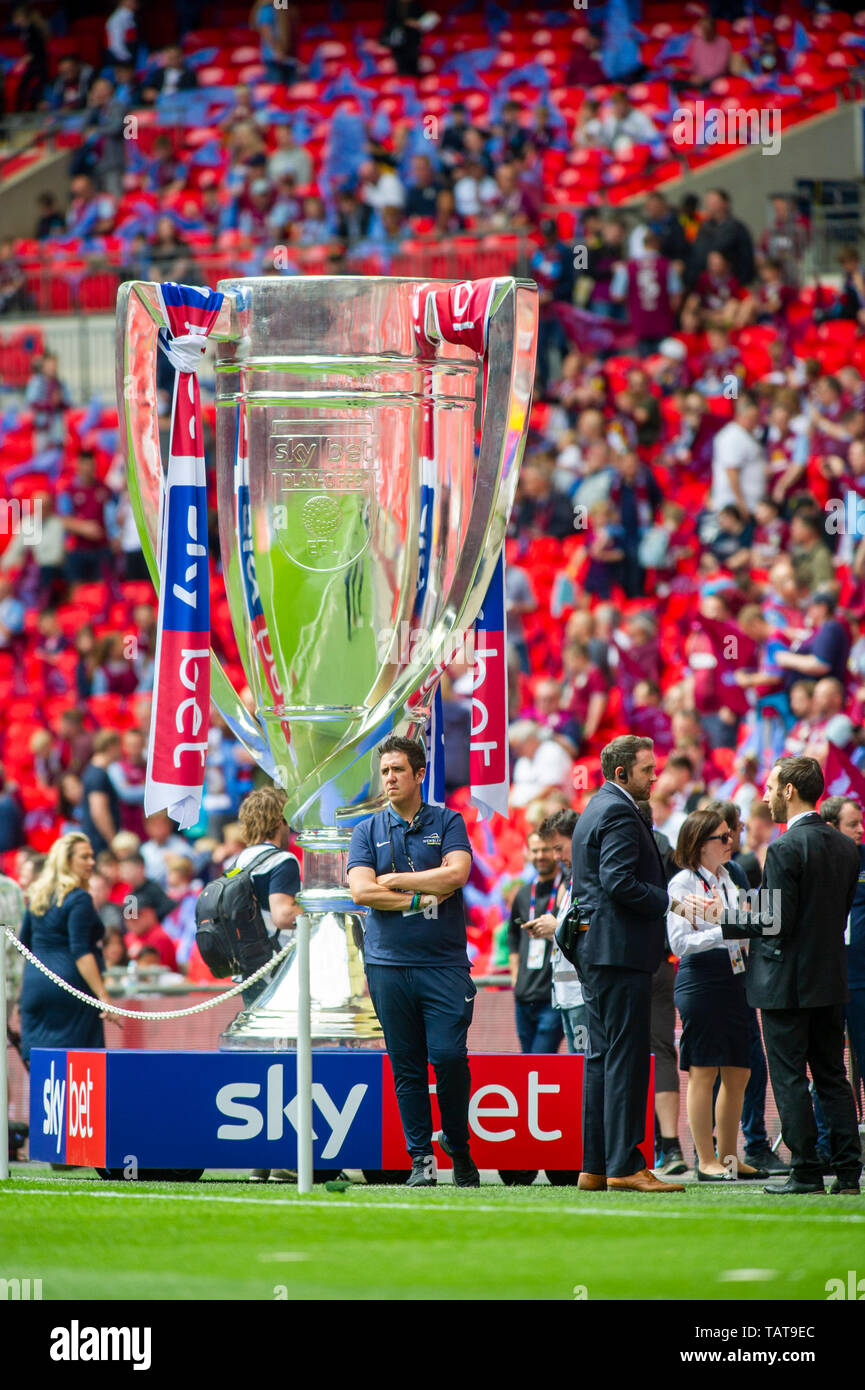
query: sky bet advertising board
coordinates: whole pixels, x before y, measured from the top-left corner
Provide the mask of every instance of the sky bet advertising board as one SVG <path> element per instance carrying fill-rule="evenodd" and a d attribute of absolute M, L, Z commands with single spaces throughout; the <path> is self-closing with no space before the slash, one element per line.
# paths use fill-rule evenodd
<path fill-rule="evenodd" d="M 30 1155 L 57 1164 L 122 1168 L 133 1162 L 139 1168 L 214 1168 L 297 1167 L 296 1056 L 292 1053 L 226 1053 L 33 1049 L 31 1060 Z M 481 1054 L 470 1057 L 472 1087 L 469 1111 L 472 1153 L 479 1168 L 579 1169 L 582 1151 L 581 1123 L 583 1059 L 580 1055 Z M 388 1057 L 381 1051 L 316 1050 L 313 1060 L 314 1167 L 409 1169 Z M 644 1153 L 651 1167 L 653 1135 L 653 1091 L 650 1086 Z M 439 1124 L 433 1072 L 429 1072 L 435 1126 Z M 450 1164 L 437 1145 L 435 1155 L 443 1168 Z"/>

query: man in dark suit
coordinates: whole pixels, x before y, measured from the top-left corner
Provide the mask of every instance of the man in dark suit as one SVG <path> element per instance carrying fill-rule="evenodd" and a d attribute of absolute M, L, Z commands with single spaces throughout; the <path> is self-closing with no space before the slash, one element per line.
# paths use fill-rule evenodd
<path fill-rule="evenodd" d="M 577 937 L 575 961 L 588 1011 L 589 1050 L 585 1062 L 583 1102 L 583 1168 L 578 1185 L 584 1190 L 624 1189 L 651 1192 L 685 1191 L 681 1185 L 662 1183 L 648 1168 L 638 1146 L 645 1134 L 650 1064 L 650 1030 L 652 977 L 664 957 L 668 898 L 664 865 L 650 828 L 637 807 L 637 800 L 647 799 L 656 775 L 653 745 L 649 738 L 627 735 L 614 739 L 600 753 L 605 781 L 580 818 L 573 836 L 573 895 L 584 923 Z"/>
<path fill-rule="evenodd" d="M 772 1174 L 789 1173 L 789 1166 L 770 1147 L 765 1124 L 765 1108 L 768 1079 L 768 1071 L 762 1035 L 755 1010 L 751 1016 L 750 1076 L 746 1088 L 742 1108 L 741 1127 L 745 1143 L 745 1159 L 748 1164 L 765 1170 Z M 759 887 L 763 870 L 759 867 L 757 881 L 752 884 L 743 866 L 735 858 L 741 839 L 741 816 L 737 804 L 732 801 L 711 801 L 703 808 L 717 812 L 723 817 L 733 837 L 723 862 L 724 866 L 738 889 L 747 894 L 752 887 Z M 756 864 L 756 856 L 751 856 Z"/>
<path fill-rule="evenodd" d="M 844 1005 L 848 998 L 844 935 L 858 880 L 859 857 L 855 843 L 837 832 L 814 809 L 824 790 L 824 776 L 815 758 L 785 756 L 772 767 L 764 796 L 776 823 L 786 823 L 788 830 L 768 847 L 760 892 L 773 895 L 760 903 L 760 923 L 735 926 L 718 914 L 725 938 L 751 936 L 746 982 L 748 1003 L 760 1008 L 771 1080 L 792 1165 L 788 1181 L 765 1186 L 769 1194 L 823 1193 L 823 1168 L 817 1156 L 817 1132 L 806 1071 L 809 1067 L 829 1127 L 831 1164 L 836 1176 L 832 1193 L 859 1193 L 861 1154 L 855 1100 L 844 1069 Z"/>

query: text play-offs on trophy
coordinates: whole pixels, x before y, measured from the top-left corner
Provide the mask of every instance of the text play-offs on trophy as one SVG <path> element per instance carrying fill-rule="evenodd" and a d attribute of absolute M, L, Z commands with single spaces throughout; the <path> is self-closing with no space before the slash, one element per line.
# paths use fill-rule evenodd
<path fill-rule="evenodd" d="M 407 703 L 476 619 L 501 550 L 527 432 L 537 340 L 537 293 L 534 284 L 507 278 L 493 281 L 487 305 L 485 409 L 479 454 L 474 448 L 483 362 L 470 347 L 443 340 L 429 293 L 450 286 L 391 277 L 272 277 L 220 281 L 224 299 L 210 336 L 217 342 L 216 472 L 221 560 L 233 628 L 255 709 L 251 714 L 211 652 L 211 694 L 230 729 L 288 796 L 286 813 L 303 849 L 301 904 L 309 920 L 309 1004 L 313 1042 L 380 1046 L 381 1032 L 367 993 L 363 968 L 361 916 L 347 892 L 347 853 L 353 825 L 383 804 L 374 749 L 389 732 L 421 737 L 426 716 Z M 118 392 L 130 473 L 130 496 L 153 580 L 163 471 L 159 448 L 155 376 L 158 332 L 167 322 L 158 286 L 137 281 L 122 286 L 118 300 Z M 289 953 L 264 992 L 236 1018 L 219 1042 L 222 1049 L 293 1047 L 305 1006 L 304 963 Z M 418 302 L 425 317 L 418 340 Z"/>

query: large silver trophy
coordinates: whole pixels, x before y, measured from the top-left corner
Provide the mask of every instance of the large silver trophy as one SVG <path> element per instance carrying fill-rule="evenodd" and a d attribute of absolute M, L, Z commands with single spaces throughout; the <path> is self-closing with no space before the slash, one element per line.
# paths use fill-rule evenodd
<path fill-rule="evenodd" d="M 217 488 L 221 558 L 233 627 L 252 699 L 244 703 L 211 653 L 212 698 L 235 736 L 288 795 L 286 813 L 303 849 L 301 904 L 309 921 L 309 1006 L 312 1042 L 379 1046 L 381 1032 L 369 999 L 363 970 L 361 917 L 347 892 L 347 854 L 352 827 L 383 804 L 374 749 L 389 732 L 421 737 L 421 717 L 406 703 L 477 617 L 504 537 L 527 431 L 537 340 L 536 286 L 509 278 L 496 282 L 489 321 L 486 403 L 479 458 L 473 451 L 482 365 L 470 348 L 439 342 L 434 356 L 421 356 L 412 323 L 417 282 L 397 278 L 273 277 L 220 281 L 225 298 L 212 338 L 217 342 Z M 129 463 L 129 490 L 151 576 L 157 581 L 155 554 L 163 473 L 156 410 L 156 338 L 164 320 L 155 284 L 124 284 L 118 296 L 117 368 L 121 426 Z M 293 1046 L 305 1005 L 306 963 L 289 954 L 264 992 L 228 1027 L 220 1047 L 263 1050 Z M 419 537 L 426 535 L 422 575 Z"/>

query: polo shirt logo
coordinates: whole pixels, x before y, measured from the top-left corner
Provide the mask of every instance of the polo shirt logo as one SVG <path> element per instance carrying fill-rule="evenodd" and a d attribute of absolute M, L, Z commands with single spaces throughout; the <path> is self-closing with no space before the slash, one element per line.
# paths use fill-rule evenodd
<path fill-rule="evenodd" d="M 441 845 L 441 835 L 434 834 L 429 836 L 424 837 L 423 842 L 424 844 L 435 845 Z"/>

